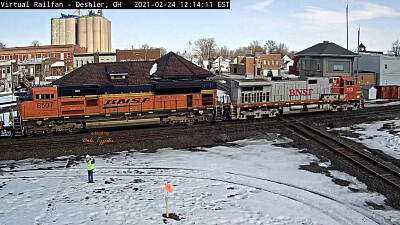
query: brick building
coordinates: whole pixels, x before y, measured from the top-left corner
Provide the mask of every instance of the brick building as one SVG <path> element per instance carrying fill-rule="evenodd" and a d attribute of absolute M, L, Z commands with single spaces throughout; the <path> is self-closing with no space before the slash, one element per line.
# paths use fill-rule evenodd
<path fill-rule="evenodd" d="M 33 59 L 42 59 L 51 58 L 56 61 L 60 61 L 64 62 L 64 65 L 67 72 L 73 71 L 73 59 L 75 53 L 86 53 L 87 51 L 86 49 L 81 47 L 77 45 L 70 45 L 56 45 L 36 46 L 20 47 L 6 48 L 0 49 L 0 60 L 16 60 L 17 62 L 22 61 L 27 61 Z"/>
<path fill-rule="evenodd" d="M 236 57 L 234 61 L 231 65 L 231 70 L 230 68 L 231 73 L 240 75 L 253 74 L 253 76 L 256 69 L 256 76 L 263 77 L 270 77 L 274 76 L 275 77 L 280 76 L 281 59 L 279 54 L 255 54 L 257 55 L 240 56 Z"/>
<path fill-rule="evenodd" d="M 74 45 L 59 45 L 55 46 L 49 45 L 44 46 L 38 46 L 16 47 L 0 49 L 0 90 L 10 91 L 13 84 L 18 85 L 21 80 L 27 80 L 33 84 L 39 84 L 40 82 L 45 80 L 45 77 L 55 75 L 63 75 L 73 70 L 73 59 L 75 53 L 84 53 L 88 51 L 84 48 Z M 13 83 L 11 80 L 11 74 L 13 74 Z"/>
<path fill-rule="evenodd" d="M 355 79 L 356 80 L 358 85 L 362 86 L 369 85 L 369 86 L 372 85 L 372 86 L 376 85 L 376 74 L 375 72 L 363 71 L 359 71 L 357 75 L 357 71 L 354 71 L 354 75 Z"/>
<path fill-rule="evenodd" d="M 130 61 L 154 61 L 161 57 L 161 50 L 162 49 L 159 48 L 155 49 L 141 49 L 125 50 L 121 50 L 117 49 L 116 52 L 116 60 L 117 62 Z"/>

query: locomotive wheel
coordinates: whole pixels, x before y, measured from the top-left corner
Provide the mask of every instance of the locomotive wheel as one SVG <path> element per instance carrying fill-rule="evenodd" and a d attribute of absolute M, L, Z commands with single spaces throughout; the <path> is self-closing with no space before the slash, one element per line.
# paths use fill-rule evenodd
<path fill-rule="evenodd" d="M 29 137 L 32 137 L 33 135 L 33 133 L 31 129 L 26 129 L 25 131 L 25 135 Z"/>
<path fill-rule="evenodd" d="M 189 119 L 188 121 L 187 119 L 186 125 L 188 126 L 192 126 L 194 124 L 194 120 L 193 119 Z"/>
<path fill-rule="evenodd" d="M 50 136 L 54 135 L 55 131 L 52 129 L 47 129 L 46 132 L 46 134 Z"/>

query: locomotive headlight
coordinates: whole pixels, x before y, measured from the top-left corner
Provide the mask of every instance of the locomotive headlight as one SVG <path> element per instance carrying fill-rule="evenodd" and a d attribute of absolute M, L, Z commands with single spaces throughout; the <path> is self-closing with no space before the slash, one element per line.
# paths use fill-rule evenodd
<path fill-rule="evenodd" d="M 360 95 L 357 95 L 357 98 L 360 98 Z"/>

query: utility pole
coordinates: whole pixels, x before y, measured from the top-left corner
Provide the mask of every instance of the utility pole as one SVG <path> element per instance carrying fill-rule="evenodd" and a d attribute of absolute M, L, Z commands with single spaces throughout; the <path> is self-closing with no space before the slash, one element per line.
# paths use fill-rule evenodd
<path fill-rule="evenodd" d="M 357 53 L 358 54 L 357 61 L 357 82 L 358 84 L 359 74 L 359 56 L 360 58 L 359 54 L 360 38 L 360 25 L 359 27 L 358 34 L 358 38 Z"/>
<path fill-rule="evenodd" d="M 349 40 L 348 39 L 349 39 L 348 28 L 348 0 L 347 0 L 346 13 L 346 24 L 347 36 L 347 51 L 348 49 L 348 44 Z"/>

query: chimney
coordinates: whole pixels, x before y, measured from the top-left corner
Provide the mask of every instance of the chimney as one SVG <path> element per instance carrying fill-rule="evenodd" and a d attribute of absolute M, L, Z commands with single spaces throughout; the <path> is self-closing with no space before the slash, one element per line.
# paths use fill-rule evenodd
<path fill-rule="evenodd" d="M 329 41 L 323 41 L 323 43 L 329 43 Z"/>

